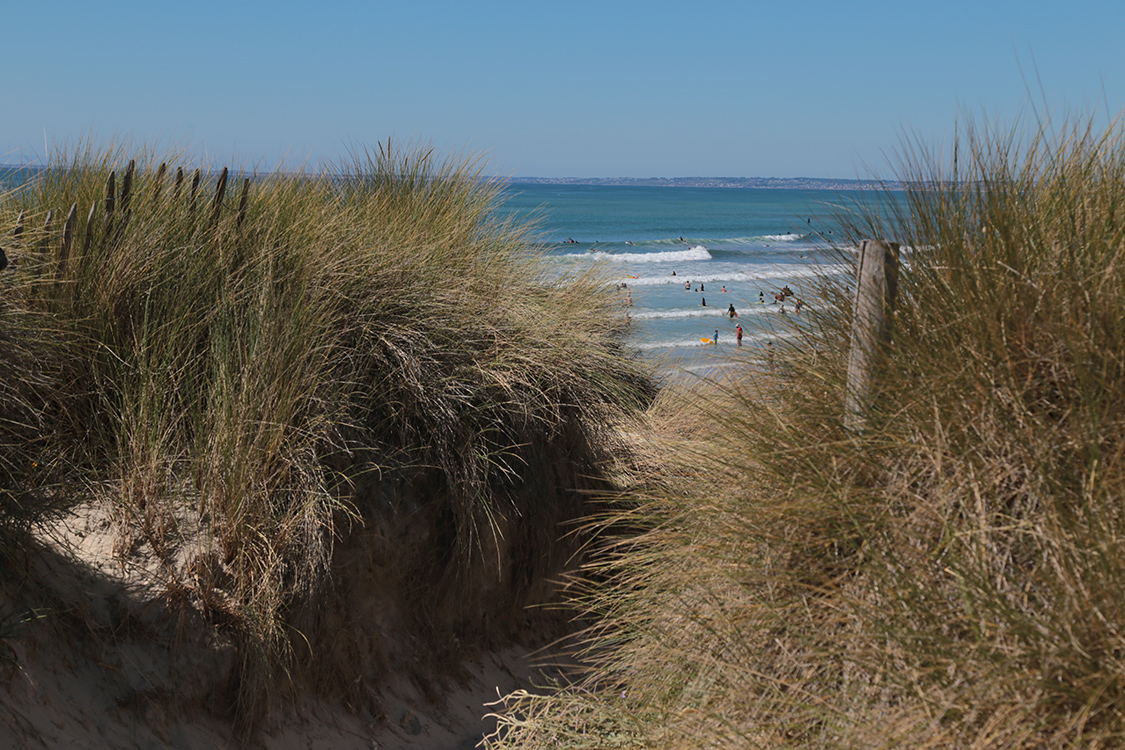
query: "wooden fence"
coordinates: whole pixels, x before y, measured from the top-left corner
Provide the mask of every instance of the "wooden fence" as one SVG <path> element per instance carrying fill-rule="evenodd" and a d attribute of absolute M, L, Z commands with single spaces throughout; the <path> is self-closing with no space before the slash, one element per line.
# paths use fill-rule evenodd
<path fill-rule="evenodd" d="M 120 191 L 117 186 L 116 171 L 111 171 L 105 182 L 105 198 L 92 202 L 86 221 L 81 250 L 83 254 L 100 249 L 104 252 L 115 246 L 125 234 L 131 220 L 136 164 L 131 159 L 121 179 Z M 55 210 L 48 210 L 43 227 L 34 248 L 45 261 L 52 246 L 59 244 L 55 274 L 59 278 L 63 278 L 73 248 L 77 226 L 78 204 L 73 202 L 60 232 L 54 227 Z M 218 177 L 208 216 L 208 229 L 218 222 L 224 206 L 229 176 L 228 168 L 224 167 Z M 250 179 L 244 177 L 237 210 L 236 227 L 240 227 L 245 219 L 248 206 Z M 164 195 L 167 169 L 166 163 L 162 163 L 155 174 L 153 182 L 153 200 L 158 201 Z M 27 250 L 22 238 L 25 228 L 25 212 L 21 211 L 16 220 L 9 244 Z M 202 173 L 198 167 L 191 176 L 189 202 L 192 211 L 197 209 Z M 172 181 L 171 200 L 179 199 L 185 182 L 184 170 L 179 166 Z M 0 270 L 6 268 L 10 261 L 4 249 L 0 245 Z M 100 204 L 103 210 L 99 222 L 98 211 Z"/>

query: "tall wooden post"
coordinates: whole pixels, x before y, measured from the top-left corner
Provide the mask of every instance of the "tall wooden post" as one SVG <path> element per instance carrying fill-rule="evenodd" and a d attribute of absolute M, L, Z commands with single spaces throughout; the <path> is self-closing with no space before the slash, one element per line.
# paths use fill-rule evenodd
<path fill-rule="evenodd" d="M 162 162 L 159 167 L 153 180 L 154 184 L 153 200 L 156 201 L 160 199 L 164 185 L 164 179 L 167 167 L 166 162 Z"/>
<path fill-rule="evenodd" d="M 872 402 L 872 379 L 879 359 L 891 342 L 891 321 L 897 289 L 899 244 L 874 240 L 865 240 L 860 243 L 856 293 L 853 310 L 853 323 L 848 365 L 845 399 L 845 424 L 848 429 L 859 431 L 864 428 L 866 412 Z"/>
<path fill-rule="evenodd" d="M 201 179 L 201 172 L 199 168 L 196 168 L 192 177 L 190 195 L 190 202 L 191 210 L 194 212 L 196 205 L 197 194 Z"/>
<path fill-rule="evenodd" d="M 52 227 L 53 215 L 53 209 L 47 211 L 43 232 L 43 236 L 39 243 L 39 249 L 40 253 L 46 253 L 49 246 Z"/>
<path fill-rule="evenodd" d="M 131 159 L 128 164 L 122 183 L 120 202 L 120 209 L 123 214 L 128 210 L 132 193 L 132 189 L 135 171 L 135 160 Z"/>
<path fill-rule="evenodd" d="M 228 168 L 224 167 L 218 180 L 215 194 L 213 199 L 211 215 L 209 221 L 209 227 L 217 223 L 219 218 L 228 182 Z"/>
<path fill-rule="evenodd" d="M 68 213 L 63 232 L 63 240 L 58 262 L 57 274 L 57 278 L 61 279 L 65 274 L 67 264 L 73 241 L 77 215 L 77 204 L 75 201 L 72 205 Z"/>
<path fill-rule="evenodd" d="M 84 257 L 88 255 L 92 246 L 94 234 L 94 224 L 96 213 L 97 203 L 95 200 L 91 205 L 87 221 L 82 252 Z"/>
<path fill-rule="evenodd" d="M 182 167 L 178 167 L 175 176 L 173 186 L 173 199 L 177 198 L 178 196 L 184 181 L 184 175 Z"/>
<path fill-rule="evenodd" d="M 105 212 L 104 217 L 103 240 L 108 239 L 110 233 L 113 225 L 113 218 L 116 200 L 116 184 L 115 171 L 111 171 L 107 179 L 105 187 Z"/>

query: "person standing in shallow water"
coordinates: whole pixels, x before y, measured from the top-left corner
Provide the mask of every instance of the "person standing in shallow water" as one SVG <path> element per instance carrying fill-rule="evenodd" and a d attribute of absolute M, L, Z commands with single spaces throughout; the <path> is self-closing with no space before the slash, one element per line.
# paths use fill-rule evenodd
<path fill-rule="evenodd" d="M 714 337 L 712 341 L 713 345 L 717 345 L 718 341 L 718 330 L 716 329 L 714 333 Z"/>
<path fill-rule="evenodd" d="M 737 324 L 736 329 L 736 336 L 737 346 L 742 347 L 743 330 L 742 326 Z"/>

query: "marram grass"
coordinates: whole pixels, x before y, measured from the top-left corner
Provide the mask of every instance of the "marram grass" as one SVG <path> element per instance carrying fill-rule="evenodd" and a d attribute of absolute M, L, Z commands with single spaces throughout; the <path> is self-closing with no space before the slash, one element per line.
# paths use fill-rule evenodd
<path fill-rule="evenodd" d="M 894 216 L 860 212 L 849 240 L 873 236 L 902 243 L 905 251 L 890 354 L 876 375 L 877 399 L 861 433 L 843 428 L 843 391 L 851 309 L 847 289 L 826 285 L 799 337 L 768 362 L 749 363 L 743 377 L 685 394 L 665 393 L 653 414 L 656 448 L 621 524 L 644 533 L 618 542 L 590 570 L 579 602 L 601 621 L 590 634 L 586 676 L 545 696 L 514 694 L 501 709 L 505 722 L 490 747 L 653 748 L 833 747 L 994 748 L 1121 747 L 1125 742 L 1125 301 L 1125 138 L 1119 125 L 1100 132 L 1081 121 L 1032 129 L 966 128 L 948 161 L 921 147 L 906 151 L 900 177 L 907 184 Z"/>
<path fill-rule="evenodd" d="M 69 502 L 94 496 L 112 508 L 123 557 L 142 549 L 157 561 L 171 598 L 197 608 L 236 639 L 241 663 L 231 687 L 241 719 L 252 724 L 305 673 L 331 671 L 320 649 L 332 650 L 338 632 L 316 641 L 324 597 L 333 587 L 335 545 L 370 521 L 415 513 L 420 503 L 439 524 L 426 585 L 463 598 L 483 576 L 520 594 L 507 566 L 518 566 L 531 581 L 557 572 L 568 556 L 564 522 L 585 513 L 581 490 L 595 489 L 611 444 L 610 421 L 640 409 L 653 392 L 646 371 L 622 350 L 624 319 L 608 286 L 597 274 L 552 279 L 529 249 L 528 230 L 493 218 L 498 192 L 470 162 L 437 160 L 430 152 L 395 149 L 390 142 L 322 175 L 270 175 L 253 178 L 243 212 L 241 179 L 233 177 L 218 206 L 216 177 L 177 166 L 176 155 L 88 147 L 59 157 L 38 179 L 0 199 L 0 242 L 12 264 L 0 274 L 0 397 L 0 513 L 5 527 L 24 528 Z M 64 258 L 63 220 L 74 203 L 78 219 Z M 422 607 L 439 607 L 420 592 L 401 592 Z M 4 551 L 14 553 L 20 540 L 10 534 Z"/>

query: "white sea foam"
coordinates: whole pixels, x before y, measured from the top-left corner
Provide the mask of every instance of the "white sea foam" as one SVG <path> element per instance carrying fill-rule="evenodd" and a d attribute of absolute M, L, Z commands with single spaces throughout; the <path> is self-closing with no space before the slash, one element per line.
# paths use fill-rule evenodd
<path fill-rule="evenodd" d="M 696 288 L 699 283 L 710 284 L 716 282 L 724 283 L 745 282 L 767 282 L 771 280 L 784 279 L 812 278 L 822 275 L 843 274 L 849 269 L 847 265 L 802 265 L 750 266 L 748 270 L 724 273 L 719 271 L 695 275 L 686 274 L 675 276 L 668 275 L 654 276 L 622 277 L 617 280 L 632 286 L 650 286 L 671 285 L 682 286 L 689 281 Z"/>
<path fill-rule="evenodd" d="M 596 254 L 601 258 L 611 262 L 626 263 L 656 263 L 679 262 L 706 261 L 713 259 L 711 253 L 703 245 L 696 245 L 687 250 L 677 251 L 665 251 L 653 253 L 616 253 Z"/>
<path fill-rule="evenodd" d="M 706 261 L 711 260 L 712 256 L 704 246 L 698 245 L 687 250 L 677 251 L 666 251 L 650 253 L 612 253 L 597 251 L 582 253 L 572 253 L 561 256 L 568 258 L 583 258 L 593 261 L 605 261 L 619 263 L 656 263 Z"/>
<path fill-rule="evenodd" d="M 636 348 L 642 351 L 651 351 L 665 349 L 674 349 L 696 347 L 707 345 L 698 337 L 693 339 L 684 339 L 655 342 L 642 342 L 637 344 Z"/>
<path fill-rule="evenodd" d="M 729 318 L 729 308 L 718 305 L 713 307 L 702 307 L 678 310 L 639 311 L 630 313 L 631 318 L 635 320 L 655 320 L 715 317 Z M 764 305 L 755 303 L 756 306 L 743 305 L 740 310 L 736 305 L 737 316 L 769 314 L 780 310 L 776 305 Z"/>
<path fill-rule="evenodd" d="M 711 307 L 699 307 L 690 309 L 678 310 L 644 311 L 632 312 L 631 317 L 635 320 L 673 319 L 699 317 L 720 317 L 728 315 L 727 308 Z"/>

